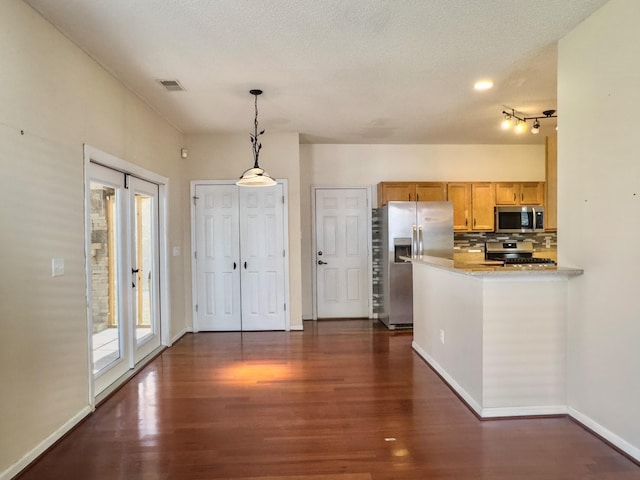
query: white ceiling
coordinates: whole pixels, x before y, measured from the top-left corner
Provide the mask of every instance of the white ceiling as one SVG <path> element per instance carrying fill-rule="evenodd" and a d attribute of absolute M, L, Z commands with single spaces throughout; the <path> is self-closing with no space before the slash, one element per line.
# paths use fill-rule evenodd
<path fill-rule="evenodd" d="M 607 1 L 603 0 L 157 0 L 24 0 L 185 134 L 202 133 L 252 132 L 254 110 L 252 88 L 265 90 L 258 102 L 260 127 L 268 132 L 299 132 L 303 143 L 477 144 L 544 143 L 544 135 L 556 124 L 546 119 L 539 135 L 500 131 L 501 111 L 508 106 L 527 116 L 541 115 L 541 111 L 556 108 L 556 45 L 558 40 Z M 181 92 L 167 92 L 157 79 L 177 79 L 186 90 Z M 493 79 L 494 89 L 478 93 L 471 88 L 479 78 Z"/>

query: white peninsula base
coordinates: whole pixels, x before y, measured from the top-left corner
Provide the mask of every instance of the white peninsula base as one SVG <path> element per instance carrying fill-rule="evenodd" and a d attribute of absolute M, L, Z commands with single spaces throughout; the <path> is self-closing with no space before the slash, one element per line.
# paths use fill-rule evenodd
<path fill-rule="evenodd" d="M 413 347 L 449 384 L 481 418 L 516 416 L 567 414 L 566 395 L 566 345 L 567 289 L 570 276 L 582 274 L 582 270 L 560 269 L 545 271 L 470 271 L 414 258 L 413 263 L 414 334 Z"/>

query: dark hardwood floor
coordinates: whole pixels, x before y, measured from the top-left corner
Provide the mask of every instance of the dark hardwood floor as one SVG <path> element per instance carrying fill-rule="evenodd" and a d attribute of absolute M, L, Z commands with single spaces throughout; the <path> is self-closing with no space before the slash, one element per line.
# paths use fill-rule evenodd
<path fill-rule="evenodd" d="M 183 337 L 98 408 L 96 412 L 21 475 L 19 480 L 74 479 L 87 480 L 142 479 L 349 480 L 418 479 L 640 479 L 640 467 L 567 418 L 522 419 L 479 421 L 428 366 L 411 349 L 411 332 L 393 332 L 367 320 L 335 321 L 305 322 L 305 332 L 203 333 Z"/>

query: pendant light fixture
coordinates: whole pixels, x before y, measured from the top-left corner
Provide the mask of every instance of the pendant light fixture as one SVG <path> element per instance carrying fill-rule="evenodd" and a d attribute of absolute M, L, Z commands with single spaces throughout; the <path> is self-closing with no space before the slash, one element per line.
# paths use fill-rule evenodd
<path fill-rule="evenodd" d="M 265 130 L 258 132 L 258 114 L 257 99 L 259 95 L 263 93 L 262 90 L 254 89 L 249 91 L 255 98 L 255 110 L 254 133 L 250 135 L 254 158 L 254 164 L 252 168 L 245 170 L 240 178 L 236 183 L 238 186 L 259 187 L 276 186 L 276 181 L 263 169 L 259 167 L 259 153 L 262 147 L 262 144 L 258 142 L 258 137 L 263 134 Z"/>

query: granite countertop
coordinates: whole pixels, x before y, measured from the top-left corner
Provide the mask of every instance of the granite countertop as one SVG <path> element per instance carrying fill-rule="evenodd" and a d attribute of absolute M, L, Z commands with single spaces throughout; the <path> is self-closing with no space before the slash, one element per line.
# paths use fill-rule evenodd
<path fill-rule="evenodd" d="M 407 257 L 401 257 L 403 260 L 418 264 L 422 264 L 431 266 L 470 276 L 506 277 L 521 276 L 537 276 L 541 275 L 564 276 L 576 276 L 585 273 L 582 269 L 546 265 L 532 264 L 504 267 L 502 262 L 498 261 L 484 261 L 477 263 L 469 263 L 457 262 L 452 259 L 448 258 L 425 256 L 415 258 Z"/>

